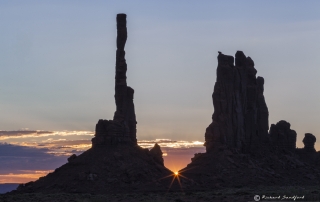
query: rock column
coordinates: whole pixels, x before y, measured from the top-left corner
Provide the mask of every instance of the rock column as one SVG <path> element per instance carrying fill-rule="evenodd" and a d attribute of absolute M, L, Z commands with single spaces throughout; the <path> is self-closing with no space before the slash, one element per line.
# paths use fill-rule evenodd
<path fill-rule="evenodd" d="M 99 120 L 96 126 L 96 131 L 95 136 L 92 140 L 93 146 L 100 145 L 113 145 L 124 144 L 137 145 L 136 132 L 136 119 L 134 105 L 133 101 L 134 95 L 134 91 L 131 87 L 127 86 L 126 75 L 127 70 L 127 66 L 125 58 L 125 53 L 124 49 L 127 38 L 126 18 L 126 14 L 117 14 L 117 46 L 116 55 L 115 78 L 115 96 L 116 110 L 114 114 L 113 120 Z"/>
<path fill-rule="evenodd" d="M 212 95 L 214 110 L 212 117 L 212 122 L 206 130 L 205 137 L 205 144 L 206 148 L 209 152 L 220 145 L 227 145 L 228 147 L 237 149 L 243 151 L 253 151 L 257 149 L 267 141 L 268 141 L 268 109 L 263 94 L 263 87 L 264 81 L 262 77 L 255 78 L 257 72 L 254 66 L 254 62 L 250 57 L 246 57 L 242 51 L 237 51 L 235 58 L 235 66 L 234 63 L 234 57 L 225 55 L 220 52 L 218 56 L 217 79 L 214 87 L 214 91 Z"/>
<path fill-rule="evenodd" d="M 296 142 L 297 134 L 295 130 L 290 129 L 291 125 L 291 124 L 286 121 L 282 120 L 275 124 L 271 124 L 270 130 L 269 132 L 272 143 L 272 147 L 276 148 L 274 149 L 287 150 L 293 152 L 295 151 L 296 147 Z"/>
<path fill-rule="evenodd" d="M 127 38 L 126 18 L 126 14 L 118 14 L 117 17 L 117 49 L 116 53 L 115 82 L 115 95 L 116 111 L 114 115 L 114 120 L 121 121 L 123 121 L 125 118 L 127 106 L 127 85 L 126 78 L 127 66 L 125 58 L 125 53 L 124 49 Z"/>
<path fill-rule="evenodd" d="M 116 111 L 114 115 L 114 121 L 122 123 L 124 128 L 125 133 L 124 136 L 128 136 L 131 141 L 135 144 L 137 144 L 136 135 L 136 123 L 137 125 L 136 119 L 133 100 L 134 96 L 134 91 L 131 87 L 127 86 L 126 76 L 127 66 L 125 58 L 125 53 L 124 49 L 127 38 L 126 14 L 117 14 L 117 42 L 116 61 L 116 65 L 115 70 L 116 68 L 115 83 L 115 93 Z"/>

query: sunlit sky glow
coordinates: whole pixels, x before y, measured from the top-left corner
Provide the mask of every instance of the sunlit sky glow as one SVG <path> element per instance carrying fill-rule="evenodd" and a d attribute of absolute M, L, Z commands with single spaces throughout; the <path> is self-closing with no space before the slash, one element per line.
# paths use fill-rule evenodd
<path fill-rule="evenodd" d="M 0 173 L 0 183 L 25 183 L 27 182 L 36 180 L 41 177 L 53 171 L 53 170 L 38 171 L 33 170 L 30 170 L 26 171 L 20 171 L 22 172 L 26 172 L 25 174 L 21 173 L 12 173 L 1 175 Z"/>
<path fill-rule="evenodd" d="M 150 148 L 156 139 L 171 139 L 167 143 L 159 141 L 165 155 L 180 155 L 183 151 L 198 152 L 197 149 L 203 150 L 202 144 L 206 127 L 210 124 L 213 111 L 211 96 L 216 78 L 217 56 L 218 51 L 228 55 L 234 55 L 238 49 L 253 59 L 259 75 L 265 78 L 265 96 L 269 112 L 269 124 L 284 120 L 291 122 L 291 128 L 297 131 L 297 147 L 303 147 L 302 140 L 305 133 L 313 133 L 319 140 L 320 102 L 320 61 L 319 57 L 320 47 L 320 2 L 315 0 L 302 1 L 294 0 L 286 1 L 270 0 L 266 1 L 244 0 L 216 1 L 204 0 L 200 3 L 195 1 L 144 1 L 140 0 L 104 1 L 62 1 L 16 0 L 18 1 L 0 1 L 0 124 L 0 142 L 9 144 L 0 146 L 28 153 L 30 158 L 40 152 L 43 158 L 48 157 L 55 159 L 48 166 L 17 168 L 24 170 L 53 170 L 57 164 L 66 163 L 66 156 L 72 153 L 80 153 L 89 148 L 95 125 L 99 119 L 112 119 L 115 110 L 114 93 L 114 75 L 116 43 L 116 13 L 124 13 L 128 14 L 128 39 L 125 49 L 128 66 L 127 79 L 128 85 L 135 89 L 134 101 L 137 120 L 137 138 L 142 146 Z M 10 165 L 0 163 L 0 175 L 8 174 L 6 167 Z M 33 163 L 36 165 L 44 163 L 41 158 Z M 20 134 L 15 131 L 30 128 L 29 133 L 24 130 Z M 320 140 L 316 144 L 316 149 L 320 151 Z M 17 173 L 25 176 L 33 173 Z M 0 157 L 1 162 L 5 162 L 5 157 Z M 14 131 L 10 134 L 3 131 Z"/>

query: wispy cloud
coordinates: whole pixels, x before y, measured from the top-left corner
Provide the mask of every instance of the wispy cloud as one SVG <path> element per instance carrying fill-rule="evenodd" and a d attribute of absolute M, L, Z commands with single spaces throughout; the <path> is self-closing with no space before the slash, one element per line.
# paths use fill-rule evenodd
<path fill-rule="evenodd" d="M 199 147 L 203 147 L 204 142 L 196 141 L 176 141 L 169 139 L 158 139 L 154 140 L 144 140 L 138 141 L 139 146 L 146 148 L 152 148 L 154 145 L 156 143 L 160 145 L 160 147 L 180 148 L 184 148 Z"/>
<path fill-rule="evenodd" d="M 50 154 L 57 156 L 69 156 L 74 153 L 79 154 L 91 147 L 91 139 L 94 134 L 90 131 L 39 131 L 33 130 L 35 131 L 28 130 L 26 131 L 22 130 L 17 131 L 0 131 L 0 142 L 5 142 L 12 145 L 28 147 L 32 148 L 45 149 L 45 153 Z"/>
<path fill-rule="evenodd" d="M 0 131 L 0 140 L 2 140 L 10 138 L 30 137 L 31 136 L 40 136 L 44 134 L 50 134 L 54 132 L 46 131 L 40 131 L 24 130 L 18 130 L 16 131 Z M 44 135 L 47 136 L 49 135 Z"/>
<path fill-rule="evenodd" d="M 62 136 L 60 137 L 67 136 L 92 136 L 94 132 L 90 131 L 42 131 L 34 130 L 36 131 L 30 130 L 19 130 L 17 131 L 0 131 L 0 141 L 1 141 L 14 138 L 18 139 L 25 138 L 36 138 L 53 136 L 55 137 Z"/>

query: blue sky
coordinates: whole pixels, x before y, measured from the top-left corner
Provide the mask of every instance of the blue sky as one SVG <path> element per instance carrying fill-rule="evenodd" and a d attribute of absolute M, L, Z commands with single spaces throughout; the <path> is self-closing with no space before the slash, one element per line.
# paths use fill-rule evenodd
<path fill-rule="evenodd" d="M 211 96 L 216 78 L 217 51 L 233 56 L 239 49 L 254 60 L 259 75 L 265 78 L 265 95 L 270 114 L 269 124 L 284 120 L 291 122 L 291 128 L 298 132 L 298 146 L 302 146 L 301 141 L 305 133 L 310 132 L 319 138 L 320 102 L 320 59 L 318 55 L 320 51 L 320 24 L 319 1 L 200 1 L 135 1 L 31 1 L 0 1 L 0 8 L 0 101 L 0 130 L 14 130 L 25 128 L 36 130 L 80 130 L 93 131 L 98 119 L 112 119 L 115 110 L 114 93 L 114 81 L 116 26 L 116 13 L 126 13 L 128 24 L 128 38 L 126 46 L 126 57 L 128 65 L 128 84 L 135 89 L 135 102 L 138 125 L 138 139 L 146 139 L 167 138 L 175 140 L 204 140 L 205 128 L 210 124 L 213 111 Z"/>

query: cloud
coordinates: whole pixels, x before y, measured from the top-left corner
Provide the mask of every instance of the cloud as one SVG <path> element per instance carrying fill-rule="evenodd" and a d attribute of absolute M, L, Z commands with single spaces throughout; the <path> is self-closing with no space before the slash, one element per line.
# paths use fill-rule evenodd
<path fill-rule="evenodd" d="M 0 174 L 10 174 L 8 173 L 25 174 L 25 170 L 34 170 L 32 171 L 41 170 L 53 170 L 58 167 L 68 162 L 66 156 L 56 156 L 47 152 L 50 150 L 46 148 L 34 148 L 3 143 L 0 143 Z"/>
<path fill-rule="evenodd" d="M 0 131 L 0 139 L 16 137 L 31 136 L 29 135 L 36 136 L 40 136 L 44 134 L 50 134 L 54 132 L 48 131 L 40 131 L 24 130 L 19 130 L 17 131 Z"/>
<path fill-rule="evenodd" d="M 93 136 L 94 133 L 91 131 L 50 131 L 30 130 L 18 130 L 16 131 L 0 131 L 0 140 L 4 140 L 16 138 L 33 138 L 48 137 L 50 136 L 55 137 L 74 136 Z"/>
<path fill-rule="evenodd" d="M 138 145 L 144 148 L 152 148 L 156 142 L 161 148 L 191 148 L 196 147 L 203 148 L 203 146 L 204 142 L 196 141 L 183 141 L 181 140 L 177 141 L 169 139 L 158 139 L 154 140 L 144 140 L 138 141 Z"/>
<path fill-rule="evenodd" d="M 90 148 L 91 146 L 91 139 L 93 136 L 93 131 L 42 131 L 34 130 L 32 131 L 28 130 L 26 131 L 20 130 L 18 131 L 0 131 L 0 142 L 6 142 L 12 145 L 31 147 L 35 148 L 44 149 L 44 148 L 48 149 L 47 153 L 50 153 L 56 155 L 64 155 L 68 156 L 72 153 L 80 153 Z"/>

